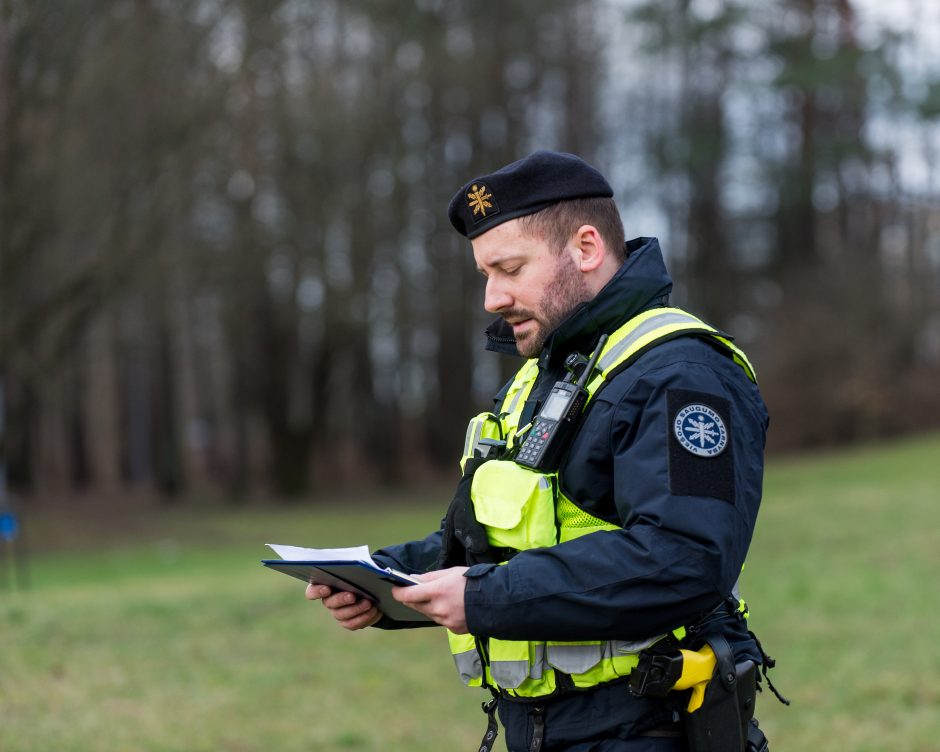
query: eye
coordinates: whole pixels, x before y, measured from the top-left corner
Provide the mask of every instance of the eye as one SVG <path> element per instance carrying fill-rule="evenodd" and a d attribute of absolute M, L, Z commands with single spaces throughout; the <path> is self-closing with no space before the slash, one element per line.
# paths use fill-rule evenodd
<path fill-rule="evenodd" d="M 522 269 L 522 265 L 506 268 L 504 271 L 507 276 L 513 277 L 518 275 Z"/>

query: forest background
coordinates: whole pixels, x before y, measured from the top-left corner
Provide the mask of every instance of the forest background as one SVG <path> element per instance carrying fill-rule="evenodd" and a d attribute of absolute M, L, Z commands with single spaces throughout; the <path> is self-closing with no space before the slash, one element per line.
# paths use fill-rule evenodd
<path fill-rule="evenodd" d="M 8 490 L 20 506 L 90 497 L 186 504 L 201 498 L 307 500 L 362 487 L 402 487 L 455 474 L 466 419 L 480 411 L 515 366 L 483 351 L 482 285 L 467 244 L 446 222 L 446 202 L 463 182 L 542 147 L 577 152 L 610 176 L 629 236 L 660 236 L 677 286 L 673 300 L 733 334 L 754 361 L 772 417 L 769 451 L 779 453 L 868 441 L 940 427 L 940 56 L 940 7 L 926 0 L 781 0 L 763 3 L 710 0 L 463 1 L 275 0 L 0 0 L 0 504 Z"/>

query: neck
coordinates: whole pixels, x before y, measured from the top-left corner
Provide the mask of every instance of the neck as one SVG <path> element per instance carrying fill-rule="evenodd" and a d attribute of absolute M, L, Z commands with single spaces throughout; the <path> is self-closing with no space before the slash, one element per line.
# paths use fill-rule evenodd
<path fill-rule="evenodd" d="M 621 265 L 609 255 L 600 266 L 587 275 L 585 281 L 593 299 L 607 284 L 611 280 L 618 270 Z"/>

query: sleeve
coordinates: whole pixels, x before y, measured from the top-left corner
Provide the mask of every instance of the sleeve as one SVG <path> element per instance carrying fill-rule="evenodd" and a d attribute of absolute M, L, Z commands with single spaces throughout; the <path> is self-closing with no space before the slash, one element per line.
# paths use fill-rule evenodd
<path fill-rule="evenodd" d="M 442 528 L 419 540 L 388 546 L 378 550 L 371 555 L 376 562 L 409 574 L 421 574 L 430 570 L 435 563 L 440 552 L 442 533 Z"/>
<path fill-rule="evenodd" d="M 648 371 L 634 381 L 616 404 L 599 401 L 592 409 L 604 411 L 609 434 L 591 439 L 608 443 L 615 504 L 625 525 L 621 529 L 595 532 L 555 546 L 520 553 L 504 566 L 481 566 L 469 570 L 466 597 L 468 626 L 473 634 L 508 639 L 551 640 L 646 639 L 690 623 L 730 594 L 745 559 L 760 499 L 766 414 L 755 388 L 736 373 L 733 379 L 699 363 L 681 363 Z"/>
<path fill-rule="evenodd" d="M 382 566 L 390 567 L 409 574 L 425 573 L 431 569 L 437 560 L 441 545 L 442 530 L 440 528 L 423 539 L 385 547 L 374 552 L 371 557 Z M 435 623 L 423 621 L 405 622 L 388 618 L 384 616 L 374 626 L 381 629 L 390 630 L 429 627 L 437 627 Z"/>

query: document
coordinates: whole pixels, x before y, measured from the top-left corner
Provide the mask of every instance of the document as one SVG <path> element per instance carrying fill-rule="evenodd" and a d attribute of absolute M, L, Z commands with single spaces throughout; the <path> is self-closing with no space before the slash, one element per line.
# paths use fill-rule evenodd
<path fill-rule="evenodd" d="M 281 558 L 261 560 L 264 566 L 304 581 L 329 586 L 335 589 L 354 593 L 375 603 L 387 617 L 400 621 L 433 621 L 428 617 L 393 599 L 390 588 L 395 585 L 405 586 L 418 584 L 419 580 L 396 570 L 381 566 L 372 559 L 368 546 L 334 549 L 317 549 L 275 544 L 266 544 Z"/>

